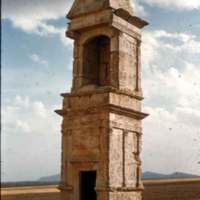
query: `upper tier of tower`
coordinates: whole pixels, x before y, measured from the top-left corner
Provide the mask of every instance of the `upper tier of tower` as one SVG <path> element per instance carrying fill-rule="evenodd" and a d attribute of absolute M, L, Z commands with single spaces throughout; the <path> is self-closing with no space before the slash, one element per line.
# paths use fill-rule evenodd
<path fill-rule="evenodd" d="M 111 8 L 115 10 L 119 9 L 119 8 L 129 12 L 129 14 L 133 15 L 133 10 L 131 6 L 130 0 L 75 0 L 72 7 L 67 16 L 70 19 L 72 19 L 82 15 L 88 14 L 99 11 Z"/>

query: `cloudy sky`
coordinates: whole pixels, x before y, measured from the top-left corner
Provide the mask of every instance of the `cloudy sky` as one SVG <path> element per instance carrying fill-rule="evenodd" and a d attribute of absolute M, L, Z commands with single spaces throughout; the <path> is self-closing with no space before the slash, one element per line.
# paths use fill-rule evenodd
<path fill-rule="evenodd" d="M 60 161 L 60 127 L 61 119 L 52 111 L 56 108 L 60 108 L 62 99 L 59 94 L 70 90 L 72 69 L 72 41 L 64 37 L 64 32 L 67 26 L 65 16 L 72 4 L 72 0 L 46 0 L 3 0 L 2 5 L 3 16 L 2 25 L 2 153 L 2 177 L 3 181 L 35 180 L 42 176 L 51 175 L 59 173 Z M 135 13 L 150 22 L 150 26 L 143 30 L 142 68 L 143 68 L 144 111 L 150 113 L 150 117 L 144 121 L 143 159 L 143 171 L 153 171 L 163 173 L 170 173 L 178 171 L 200 175 L 200 61 L 200 0 L 139 0 L 133 2 Z"/>

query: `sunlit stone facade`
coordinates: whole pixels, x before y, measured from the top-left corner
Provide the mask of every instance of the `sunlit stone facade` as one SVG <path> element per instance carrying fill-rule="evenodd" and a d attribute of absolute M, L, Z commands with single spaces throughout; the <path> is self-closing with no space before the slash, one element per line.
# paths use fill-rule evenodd
<path fill-rule="evenodd" d="M 139 18 L 134 16 L 129 0 L 76 0 L 67 16 L 70 21 L 66 35 L 74 40 L 73 69 L 73 82 L 71 92 L 66 94 L 62 94 L 64 99 L 62 109 L 56 112 L 63 117 L 62 130 L 62 169 L 60 189 L 61 191 L 61 200 L 141 200 L 143 187 L 141 180 L 141 163 L 140 158 L 141 146 L 142 126 L 141 121 L 148 115 L 141 112 L 141 101 L 143 100 L 141 86 L 140 50 L 141 42 L 141 30 L 147 23 Z"/>

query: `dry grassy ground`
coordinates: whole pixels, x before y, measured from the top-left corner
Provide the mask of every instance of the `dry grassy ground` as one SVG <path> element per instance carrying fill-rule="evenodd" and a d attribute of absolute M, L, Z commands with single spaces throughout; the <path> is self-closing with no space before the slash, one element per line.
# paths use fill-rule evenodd
<path fill-rule="evenodd" d="M 185 180 L 171 180 L 159 181 L 161 180 L 155 181 L 145 181 L 144 184 L 145 185 L 144 200 L 200 200 L 200 179 L 187 179 Z M 59 198 L 59 191 L 56 186 L 38 186 L 36 187 L 28 187 L 10 188 L 6 188 L 2 189 L 1 194 L 2 200 L 58 200 Z"/>
<path fill-rule="evenodd" d="M 57 188 L 57 186 L 35 186 L 33 187 L 25 187 L 7 188 L 3 188 L 1 191 L 1 199 L 4 200 L 59 200 L 59 191 Z"/>
<path fill-rule="evenodd" d="M 159 181 L 161 180 L 155 181 L 145 181 L 144 183 L 145 187 L 144 196 L 144 200 L 200 200 L 200 179 L 185 179 L 179 180 L 175 179 L 177 180 L 169 180 Z"/>

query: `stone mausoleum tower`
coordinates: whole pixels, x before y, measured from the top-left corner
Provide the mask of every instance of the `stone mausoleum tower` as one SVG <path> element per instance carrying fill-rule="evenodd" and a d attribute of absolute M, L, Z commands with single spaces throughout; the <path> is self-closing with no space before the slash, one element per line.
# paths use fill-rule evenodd
<path fill-rule="evenodd" d="M 141 101 L 143 100 L 141 87 L 140 60 L 141 30 L 147 23 L 134 15 L 129 0 L 76 0 L 67 16 L 70 21 L 67 33 L 67 36 L 74 40 L 73 82 L 71 92 L 72 93 L 62 94 L 64 98 L 62 110 L 55 111 L 63 117 L 62 130 L 62 168 L 60 189 L 61 191 L 61 200 L 141 200 L 143 187 L 141 180 L 141 163 L 140 159 L 142 128 L 141 121 L 148 115 L 141 112 Z"/>

